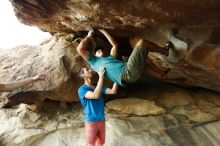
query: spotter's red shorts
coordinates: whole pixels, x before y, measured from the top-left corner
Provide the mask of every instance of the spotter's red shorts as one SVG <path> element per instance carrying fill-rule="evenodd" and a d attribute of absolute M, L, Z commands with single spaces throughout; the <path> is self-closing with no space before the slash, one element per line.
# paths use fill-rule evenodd
<path fill-rule="evenodd" d="M 85 122 L 86 138 L 86 143 L 89 144 L 104 144 L 105 142 L 105 131 L 106 133 L 105 125 L 105 121 L 98 121 L 96 122 Z"/>

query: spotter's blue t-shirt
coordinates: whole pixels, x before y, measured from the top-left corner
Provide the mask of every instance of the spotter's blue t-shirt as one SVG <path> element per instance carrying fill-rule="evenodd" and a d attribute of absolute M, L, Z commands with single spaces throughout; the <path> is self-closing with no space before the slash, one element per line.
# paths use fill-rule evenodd
<path fill-rule="evenodd" d="M 85 94 L 89 91 L 94 91 L 94 89 L 85 84 L 78 89 L 78 94 L 80 98 L 81 103 L 83 108 L 84 118 L 84 122 L 92 122 L 101 121 L 105 120 L 104 107 L 104 99 L 103 95 L 105 94 L 107 88 L 103 86 L 99 99 L 89 99 L 85 98 Z"/>
<path fill-rule="evenodd" d="M 105 68 L 105 76 L 109 79 L 118 84 L 118 85 L 125 86 L 125 83 L 122 82 L 121 78 L 123 71 L 125 67 L 125 62 L 123 61 L 121 61 L 111 55 L 110 55 L 106 57 L 99 57 L 92 55 L 91 55 L 87 61 L 91 66 L 94 71 L 97 72 L 98 72 L 99 67 L 102 66 Z"/>

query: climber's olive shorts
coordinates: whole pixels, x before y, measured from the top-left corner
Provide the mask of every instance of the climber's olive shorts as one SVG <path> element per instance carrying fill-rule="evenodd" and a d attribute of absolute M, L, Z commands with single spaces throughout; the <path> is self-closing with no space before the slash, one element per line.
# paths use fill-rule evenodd
<path fill-rule="evenodd" d="M 122 78 L 121 76 L 122 81 L 124 81 L 130 83 L 134 82 L 138 80 L 145 66 L 148 53 L 147 49 L 143 48 L 140 46 L 136 46 L 133 51 L 129 58 L 127 63 L 126 64 L 122 74 Z"/>

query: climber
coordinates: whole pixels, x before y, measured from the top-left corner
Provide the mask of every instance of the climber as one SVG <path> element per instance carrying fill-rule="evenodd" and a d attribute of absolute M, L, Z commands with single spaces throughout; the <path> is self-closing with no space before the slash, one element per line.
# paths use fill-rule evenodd
<path fill-rule="evenodd" d="M 92 69 L 94 69 L 97 73 L 99 66 L 104 66 L 106 70 L 106 77 L 121 86 L 125 86 L 127 84 L 125 83 L 130 83 L 134 82 L 139 79 L 143 69 L 144 69 L 145 63 L 146 60 L 148 55 L 148 51 L 160 53 L 167 56 L 169 53 L 169 49 L 173 46 L 171 42 L 167 43 L 165 48 L 160 47 L 153 43 L 143 39 L 140 39 L 137 43 L 132 53 L 129 58 L 127 63 L 124 62 L 117 59 L 116 58 L 118 54 L 118 45 L 117 43 L 111 35 L 106 31 L 102 29 L 100 30 L 99 30 L 108 40 L 112 46 L 112 48 L 109 56 L 106 56 L 106 55 L 102 49 L 96 50 L 95 56 L 94 54 L 93 56 L 92 51 L 96 48 L 96 44 L 93 38 L 94 32 L 93 30 L 89 31 L 87 36 L 81 41 L 77 48 L 78 51 L 81 56 L 91 65 Z M 167 73 L 165 71 L 163 75 Z"/>
<path fill-rule="evenodd" d="M 8 92 L 24 86 L 31 83 L 41 80 L 45 80 L 46 76 L 45 74 L 42 74 L 38 75 L 34 77 L 28 78 L 23 80 L 17 81 L 13 81 L 0 83 L 0 92 Z"/>
<path fill-rule="evenodd" d="M 92 77 L 93 75 L 91 70 L 85 67 L 84 67 L 80 69 L 79 76 L 84 79 L 84 85 L 83 85 L 78 89 L 78 93 L 83 109 L 84 114 L 84 118 L 86 133 L 86 143 L 89 145 L 94 146 L 95 144 L 100 146 L 104 144 L 105 142 L 105 121 L 104 104 L 104 100 L 103 95 L 106 94 L 116 94 L 118 89 L 118 86 L 115 82 L 112 87 L 113 88 L 106 88 L 103 84 L 104 75 L 105 71 L 104 67 L 99 67 L 98 71 L 99 79 L 97 85 L 93 85 L 92 81 Z"/>

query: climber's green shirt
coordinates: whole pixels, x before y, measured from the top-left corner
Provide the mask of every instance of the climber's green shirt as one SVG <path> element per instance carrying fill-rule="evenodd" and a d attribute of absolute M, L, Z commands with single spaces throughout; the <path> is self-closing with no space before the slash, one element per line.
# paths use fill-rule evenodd
<path fill-rule="evenodd" d="M 122 86 L 125 86 L 125 83 L 122 83 L 122 78 L 121 80 L 122 73 L 125 67 L 125 62 L 123 61 L 121 61 L 110 55 L 107 57 L 98 57 L 91 55 L 87 61 L 91 66 L 94 71 L 98 72 L 99 67 L 102 66 L 105 68 L 105 76 L 109 79 L 118 84 Z"/>

